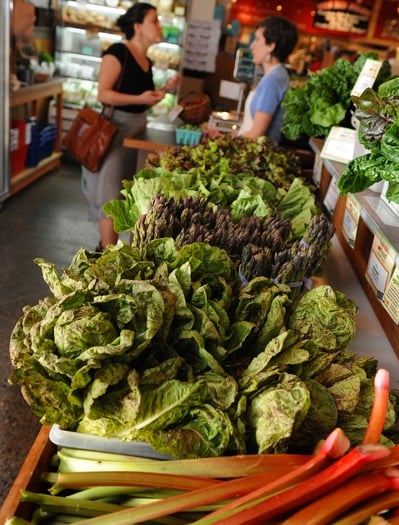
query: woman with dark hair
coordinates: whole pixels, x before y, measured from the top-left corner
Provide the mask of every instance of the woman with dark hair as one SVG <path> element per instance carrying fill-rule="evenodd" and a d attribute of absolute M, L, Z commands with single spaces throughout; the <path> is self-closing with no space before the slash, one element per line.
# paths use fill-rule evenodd
<path fill-rule="evenodd" d="M 119 17 L 117 24 L 126 37 L 125 41 L 113 44 L 104 52 L 98 78 L 98 100 L 103 104 L 113 106 L 112 120 L 118 127 L 118 132 L 99 172 L 93 173 L 82 167 L 82 190 L 89 203 L 89 217 L 99 222 L 100 244 L 97 249 L 102 250 L 108 245 L 117 243 L 118 236 L 114 229 L 113 219 L 104 215 L 103 205 L 110 200 L 121 198 L 122 180 L 130 177 L 134 174 L 137 158 L 137 151 L 123 146 L 123 138 L 144 128 L 147 120 L 147 110 L 160 101 L 168 90 L 175 89 L 179 81 L 179 75 L 169 78 L 162 89 L 155 90 L 152 71 L 152 62 L 146 57 L 149 46 L 162 41 L 162 32 L 156 8 L 151 4 L 140 2 L 135 4 Z"/>
<path fill-rule="evenodd" d="M 258 25 L 256 29 L 254 39 L 250 46 L 254 64 L 262 66 L 264 75 L 254 90 L 248 94 L 245 104 L 243 123 L 239 131 L 239 135 L 255 138 L 265 135 L 269 137 L 274 143 L 279 144 L 281 137 L 281 129 L 283 121 L 283 111 L 281 103 L 290 85 L 290 80 L 285 63 L 297 44 L 298 38 L 297 26 L 284 17 L 275 16 L 264 19 Z"/>

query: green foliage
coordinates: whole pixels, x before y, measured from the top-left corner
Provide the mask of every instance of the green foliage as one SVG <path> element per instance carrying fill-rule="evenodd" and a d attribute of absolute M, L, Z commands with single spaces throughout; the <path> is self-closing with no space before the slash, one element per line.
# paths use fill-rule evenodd
<path fill-rule="evenodd" d="M 331 67 L 326 67 L 311 75 L 303 85 L 290 88 L 287 92 L 282 104 L 285 110 L 284 116 L 283 133 L 289 140 L 297 140 L 304 136 L 317 137 L 326 137 L 333 126 L 340 125 L 345 119 L 351 104 L 351 93 L 358 76 L 367 58 L 378 59 L 378 54 L 371 52 L 360 55 L 353 65 L 348 61 L 342 58 L 338 59 Z M 375 82 L 376 87 L 389 78 L 390 74 L 390 66 L 388 62 L 384 61 Z"/>
<path fill-rule="evenodd" d="M 367 411 L 371 405 L 376 364 L 374 359 L 357 360 L 345 349 L 354 335 L 356 307 L 352 301 L 322 285 L 294 305 L 291 300 L 290 288 L 264 277 L 253 279 L 245 286 L 241 285 L 236 265 L 223 250 L 205 243 L 194 243 L 179 248 L 171 238 L 155 239 L 139 249 L 121 242 L 100 254 L 80 249 L 68 267 L 59 275 L 52 264 L 37 259 L 52 294 L 33 306 L 26 306 L 11 335 L 10 352 L 12 367 L 10 382 L 20 386 L 25 399 L 43 424 L 59 424 L 61 428 L 124 440 L 146 441 L 161 452 L 185 458 L 262 452 L 311 451 L 318 440 L 325 438 L 331 428 L 348 424 L 348 413 L 354 418 L 361 416 L 358 437 L 367 424 Z M 394 397 L 389 412 L 395 414 Z M 395 415 L 386 428 L 395 425 Z"/>
<path fill-rule="evenodd" d="M 364 155 L 351 160 L 346 167 L 339 180 L 337 185 L 341 195 L 361 192 L 376 183 L 382 181 L 388 181 L 387 199 L 399 204 L 399 172 L 398 168 L 399 154 L 399 84 L 398 79 L 394 78 L 380 85 L 377 91 L 371 88 L 365 89 L 360 97 L 352 97 L 355 105 L 355 115 L 359 122 L 359 129 L 358 134 L 359 142 L 365 146 L 369 152 Z"/>

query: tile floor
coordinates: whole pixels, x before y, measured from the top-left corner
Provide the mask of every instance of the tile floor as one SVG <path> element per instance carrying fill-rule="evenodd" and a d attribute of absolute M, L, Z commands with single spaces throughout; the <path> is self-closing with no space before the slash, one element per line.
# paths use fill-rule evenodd
<path fill-rule="evenodd" d="M 7 379 L 10 371 L 9 352 L 9 338 L 11 331 L 22 312 L 23 306 L 36 304 L 39 299 L 48 295 L 48 289 L 42 278 L 40 270 L 32 260 L 36 257 L 42 257 L 56 264 L 58 268 L 66 267 L 80 246 L 94 249 L 98 242 L 97 225 L 87 220 L 87 210 L 86 203 L 80 189 L 80 168 L 71 162 L 66 162 L 57 170 L 43 177 L 15 195 L 5 201 L 0 213 L 0 235 L 1 255 L 0 278 L 0 463 L 0 506 L 4 500 L 29 450 L 39 428 L 39 424 L 22 398 L 19 387 L 8 385 Z"/>

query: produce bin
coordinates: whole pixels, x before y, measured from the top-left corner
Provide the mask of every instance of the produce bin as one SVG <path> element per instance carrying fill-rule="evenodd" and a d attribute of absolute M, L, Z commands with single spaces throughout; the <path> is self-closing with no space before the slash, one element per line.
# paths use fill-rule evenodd
<path fill-rule="evenodd" d="M 34 491 L 40 490 L 41 486 L 40 475 L 49 469 L 51 460 L 56 451 L 56 447 L 49 439 L 50 426 L 43 426 L 40 430 L 7 496 L 0 510 L 0 523 L 4 524 L 9 517 L 16 516 L 26 519 L 30 519 L 33 510 L 32 504 L 25 502 L 20 502 L 20 491 L 23 489 Z"/>

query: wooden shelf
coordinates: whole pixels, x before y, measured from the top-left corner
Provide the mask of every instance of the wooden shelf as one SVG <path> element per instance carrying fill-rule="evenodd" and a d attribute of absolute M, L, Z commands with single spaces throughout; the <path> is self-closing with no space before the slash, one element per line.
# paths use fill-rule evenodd
<path fill-rule="evenodd" d="M 55 142 L 54 151 L 52 155 L 44 159 L 36 166 L 31 168 L 27 168 L 10 178 L 10 195 L 14 194 L 45 174 L 59 167 L 61 160 L 61 139 L 62 117 L 63 95 L 63 79 L 52 79 L 47 82 L 35 84 L 20 88 L 12 93 L 10 99 L 10 104 L 11 108 L 15 108 L 19 106 L 28 105 L 30 115 L 38 115 L 38 105 L 40 101 L 53 97 L 56 102 L 56 109 L 55 122 L 57 129 L 57 134 Z"/>
<path fill-rule="evenodd" d="M 377 194 L 368 190 L 357 195 L 362 207 L 355 244 L 353 248 L 349 245 L 343 233 L 342 227 L 346 205 L 346 197 L 339 196 L 334 210 L 332 214 L 332 219 L 336 229 L 336 233 L 343 250 L 355 273 L 395 353 L 399 357 L 399 327 L 388 313 L 376 295 L 375 291 L 370 285 L 365 276 L 374 235 L 378 229 L 389 241 L 398 252 L 399 250 L 399 227 L 387 225 L 379 218 L 376 208 L 370 203 L 374 200 L 380 200 Z M 325 160 L 322 165 L 319 187 L 320 198 L 322 202 L 328 190 L 331 180 L 339 178 L 344 169 L 345 165 Z M 321 151 L 324 140 L 316 139 L 311 139 L 310 143 L 317 157 Z"/>

